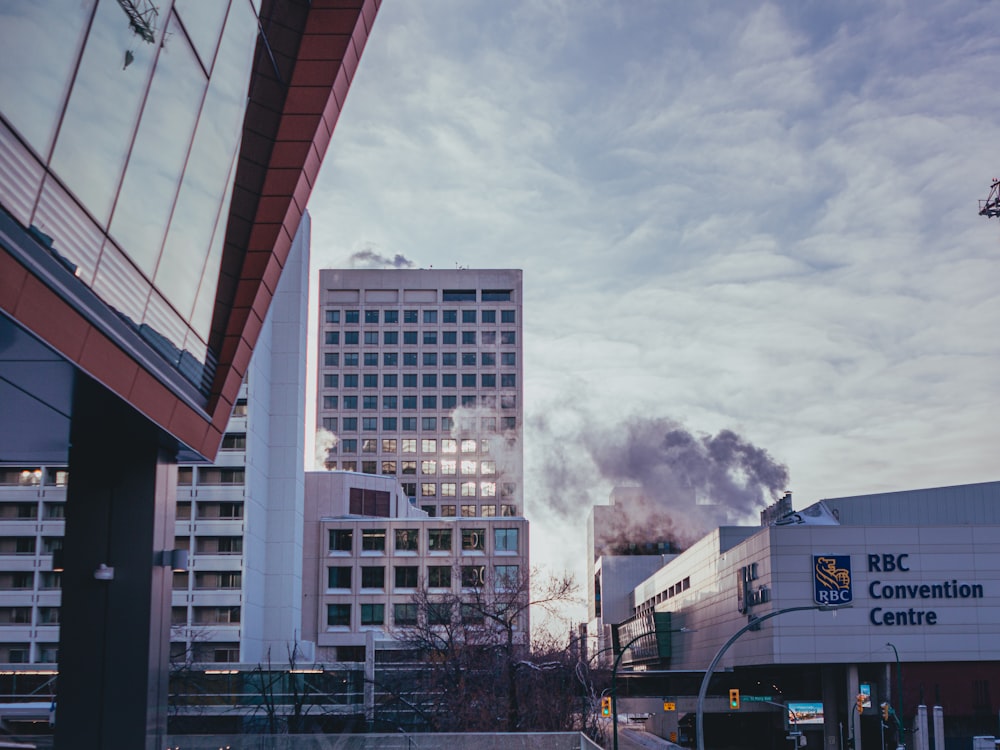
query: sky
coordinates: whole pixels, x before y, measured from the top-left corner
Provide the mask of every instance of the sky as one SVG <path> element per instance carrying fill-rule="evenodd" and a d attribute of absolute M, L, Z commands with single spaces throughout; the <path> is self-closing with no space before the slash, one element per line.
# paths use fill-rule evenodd
<path fill-rule="evenodd" d="M 895 2 L 741 2 L 384 0 L 311 199 L 313 285 L 319 268 L 350 267 L 356 253 L 409 260 L 417 267 L 521 268 L 524 272 L 525 514 L 531 521 L 532 561 L 553 573 L 575 573 L 585 592 L 586 514 L 621 483 L 698 484 L 675 473 L 662 436 L 681 435 L 705 466 L 717 458 L 712 445 L 737 445 L 734 462 L 709 467 L 728 475 L 739 499 L 705 522 L 758 522 L 758 510 L 783 488 L 793 490 L 796 509 L 826 497 L 998 480 L 1000 433 L 1000 223 L 977 215 L 1000 169 L 1000 102 L 994 82 L 1000 63 L 1000 3 L 984 0 Z"/>

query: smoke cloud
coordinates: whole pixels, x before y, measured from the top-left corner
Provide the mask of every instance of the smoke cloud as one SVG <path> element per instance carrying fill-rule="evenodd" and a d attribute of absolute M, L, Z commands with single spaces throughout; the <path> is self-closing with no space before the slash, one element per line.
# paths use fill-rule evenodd
<path fill-rule="evenodd" d="M 314 470 L 322 470 L 326 468 L 326 463 L 329 451 L 336 446 L 339 440 L 337 436 L 331 431 L 320 428 L 317 431 L 315 437 Z"/>
<path fill-rule="evenodd" d="M 565 520 L 588 514 L 592 505 L 602 505 L 614 487 L 616 512 L 607 515 L 612 519 L 598 532 L 608 545 L 643 544 L 667 541 L 683 549 L 718 525 L 747 522 L 788 487 L 788 468 L 732 430 L 722 429 L 716 434 L 695 434 L 670 417 L 636 416 L 595 429 L 596 420 L 571 406 L 567 412 L 552 411 L 530 422 L 530 457 L 537 462 L 533 468 L 544 489 L 538 499 Z"/>
<path fill-rule="evenodd" d="M 394 268 L 398 269 L 414 267 L 414 262 L 408 259 L 403 254 L 397 254 L 390 258 L 381 254 L 371 246 L 352 254 L 349 259 L 349 268 Z"/>

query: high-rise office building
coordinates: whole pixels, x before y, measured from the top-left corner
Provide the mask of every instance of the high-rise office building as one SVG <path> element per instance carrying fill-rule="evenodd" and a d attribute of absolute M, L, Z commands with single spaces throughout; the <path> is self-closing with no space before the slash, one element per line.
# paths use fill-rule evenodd
<path fill-rule="evenodd" d="M 432 516 L 449 517 L 523 516 L 523 418 L 522 275 L 520 270 L 388 270 L 324 270 L 320 272 L 317 401 L 317 440 L 326 453 L 326 468 L 397 476 L 411 502 Z"/>

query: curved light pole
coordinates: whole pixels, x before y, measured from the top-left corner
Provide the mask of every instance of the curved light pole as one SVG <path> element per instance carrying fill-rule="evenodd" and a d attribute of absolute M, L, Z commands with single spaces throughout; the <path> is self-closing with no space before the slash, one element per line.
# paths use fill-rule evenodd
<path fill-rule="evenodd" d="M 831 611 L 850 608 L 852 604 L 838 605 L 810 605 L 784 608 L 759 616 L 752 616 L 748 623 L 735 633 L 720 649 L 707 669 L 700 688 L 697 706 L 696 723 L 697 745 L 698 750 L 704 750 L 703 712 L 704 702 L 711 677 L 716 667 L 724 654 L 738 638 L 764 621 L 790 612 L 814 610 L 821 611 Z"/>
<path fill-rule="evenodd" d="M 613 665 L 611 687 L 613 731 L 613 750 L 619 750 L 618 737 L 618 721 L 616 681 L 617 671 L 622 658 L 627 650 L 636 642 L 644 637 L 655 636 L 660 633 L 687 632 L 694 632 L 686 627 L 669 630 L 653 630 L 642 633 L 629 640 L 620 650 L 616 657 Z"/>
<path fill-rule="evenodd" d="M 902 746 L 904 734 L 902 719 L 903 713 L 902 677 L 901 672 L 901 665 L 898 652 L 893 643 L 887 643 L 886 646 L 892 649 L 895 656 L 897 671 L 897 705 L 896 716 L 898 745 Z"/>

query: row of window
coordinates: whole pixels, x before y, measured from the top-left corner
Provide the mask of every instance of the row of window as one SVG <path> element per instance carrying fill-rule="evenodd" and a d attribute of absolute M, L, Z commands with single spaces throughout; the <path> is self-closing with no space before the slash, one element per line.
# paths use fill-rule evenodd
<path fill-rule="evenodd" d="M 439 442 L 437 438 L 424 438 L 419 440 L 415 438 L 384 438 L 380 440 L 373 438 L 366 438 L 361 441 L 361 453 L 378 453 L 381 446 L 381 453 L 397 453 L 397 445 L 402 453 L 417 453 L 418 443 L 421 453 L 437 455 Z M 473 438 L 454 439 L 450 438 L 440 439 L 441 454 L 447 455 L 456 454 L 460 450 L 462 454 L 474 454 L 478 452 L 485 454 L 490 453 L 490 439 L 477 440 Z"/>
<path fill-rule="evenodd" d="M 331 389 L 340 388 L 356 388 L 360 385 L 366 388 L 379 388 L 379 373 L 366 373 L 360 376 L 354 373 L 344 373 L 342 380 L 339 374 L 323 374 L 322 387 Z M 484 388 L 516 388 L 516 373 L 501 373 L 498 380 L 497 373 L 479 373 L 478 386 Z M 477 373 L 463 373 L 460 381 L 456 373 L 443 373 L 440 378 L 441 388 L 456 388 L 460 382 L 463 388 L 477 388 Z M 400 376 L 396 373 L 383 373 L 381 387 L 385 389 L 395 389 L 400 387 Z M 421 373 L 420 386 L 424 388 L 438 388 L 438 373 Z M 402 375 L 402 388 L 418 388 L 418 381 L 416 372 Z"/>
<path fill-rule="evenodd" d="M 344 417 L 340 418 L 332 417 L 326 417 L 322 419 L 323 428 L 336 434 L 348 432 L 359 432 L 359 423 L 362 432 L 375 432 L 379 430 L 379 419 L 381 419 L 381 431 L 394 433 L 403 432 L 418 432 L 418 417 L 361 417 L 359 422 L 359 417 Z M 421 416 L 419 420 L 419 427 L 421 432 L 430 432 L 451 431 L 455 426 L 454 418 L 447 417 Z M 516 421 L 505 421 L 501 420 L 500 425 L 503 430 L 513 430 L 516 426 Z M 242 484 L 242 475 L 239 482 L 230 482 Z M 350 451 L 345 450 L 341 452 L 356 452 L 356 450 Z M 495 428 L 491 431 L 496 432 Z"/>
<path fill-rule="evenodd" d="M 476 324 L 477 320 L 477 310 L 473 309 L 458 310 L 454 309 L 439 310 L 435 309 L 425 309 L 421 311 L 414 309 L 404 309 L 402 313 L 402 323 L 407 324 L 417 324 L 422 319 L 424 324 L 438 324 L 440 311 L 440 322 L 447 324 L 468 323 Z M 363 316 L 365 324 L 377 324 L 381 321 L 386 324 L 398 324 L 400 320 L 400 309 L 378 309 L 364 310 Z M 357 324 L 361 322 L 361 311 L 354 309 L 343 310 L 337 309 L 325 309 L 324 314 L 325 322 L 331 324 L 343 323 L 348 324 Z M 497 323 L 497 309 L 479 309 L 479 321 L 483 323 Z M 500 323 L 516 323 L 516 311 L 512 309 L 502 309 L 499 317 Z"/>
<path fill-rule="evenodd" d="M 399 330 L 383 330 L 380 344 L 389 346 L 406 345 L 417 345 L 419 341 L 425 346 L 435 346 L 439 344 L 447 346 L 468 345 L 474 346 L 481 345 L 485 346 L 498 344 L 512 346 L 516 345 L 516 331 L 511 330 L 493 331 L 446 331 L 426 330 L 421 332 L 415 331 L 402 331 L 402 338 Z M 342 341 L 344 346 L 378 346 L 380 342 L 379 330 L 361 331 L 334 331 L 324 331 L 323 344 L 329 346 L 340 345 Z"/>
<path fill-rule="evenodd" d="M 461 588 L 480 588 L 488 583 L 486 565 L 464 565 L 457 568 L 451 565 L 427 565 L 421 580 L 419 566 L 393 566 L 394 590 L 414 590 L 423 585 L 429 589 L 442 588 L 450 589 L 454 578 L 461 582 Z M 351 591 L 355 570 L 350 566 L 330 566 L 328 570 L 327 592 Z M 386 570 L 384 566 L 361 566 L 360 571 L 360 589 L 367 591 L 384 591 L 386 587 Z M 519 585 L 519 565 L 496 565 L 493 569 L 493 586 L 498 590 L 508 590 Z"/>
<path fill-rule="evenodd" d="M 18 536 L 0 537 L 0 555 L 34 555 L 39 549 L 35 535 Z M 40 550 L 42 554 L 50 554 L 62 548 L 63 540 L 61 536 L 43 536 Z"/>
<path fill-rule="evenodd" d="M 245 469 L 241 467 L 231 467 L 203 466 L 199 467 L 181 466 L 178 470 L 178 486 L 190 486 L 194 484 L 202 486 L 235 485 L 243 485 L 245 480 Z"/>
<path fill-rule="evenodd" d="M 0 626 L 9 625 L 59 625 L 59 618 L 60 608 L 50 606 L 37 608 L 37 620 L 34 620 L 33 607 L 29 606 L 20 606 L 16 607 L 0 607 Z"/>
<path fill-rule="evenodd" d="M 37 521 L 39 516 L 39 502 L 2 502 L 0 506 L 0 520 L 26 520 Z M 61 501 L 46 500 L 41 507 L 41 517 L 45 520 L 62 520 L 65 516 L 65 503 Z"/>
<path fill-rule="evenodd" d="M 356 367 L 362 364 L 366 367 L 378 367 L 380 362 L 379 352 L 344 352 L 342 358 L 340 352 L 324 352 L 323 357 L 323 367 L 340 367 L 342 362 L 344 367 Z M 477 366 L 475 352 L 462 352 L 460 360 L 458 352 L 440 352 L 440 364 L 445 367 L 458 366 L 460 361 L 463 367 Z M 420 359 L 428 366 L 437 366 L 437 352 L 403 352 L 402 362 L 404 367 L 416 367 L 418 362 L 418 354 L 422 354 Z M 398 367 L 400 362 L 399 352 L 381 352 L 381 362 L 383 367 Z M 485 367 L 496 366 L 498 359 L 494 352 L 479 352 L 478 365 Z M 506 367 L 516 367 L 516 352 L 501 352 L 499 358 L 500 365 Z"/>
<path fill-rule="evenodd" d="M 497 516 L 497 506 L 493 504 L 486 504 L 478 505 L 474 504 L 461 504 L 460 509 L 460 517 L 467 518 L 491 518 Z M 459 517 L 454 504 L 442 504 L 438 514 L 438 507 L 431 505 L 421 505 L 421 509 L 428 513 L 429 517 Z M 501 503 L 500 508 L 500 517 L 514 517 L 518 515 L 516 505 Z"/>
<path fill-rule="evenodd" d="M 35 571 L 0 571 L 0 591 L 9 590 L 32 590 L 35 586 Z M 61 573 L 49 571 L 39 571 L 39 590 L 56 590 L 61 589 Z"/>
<path fill-rule="evenodd" d="M 453 551 L 454 530 L 450 528 L 426 528 L 426 550 L 432 552 L 444 552 L 449 553 Z M 395 551 L 400 552 L 418 552 L 420 548 L 420 529 L 416 528 L 395 529 L 391 534 Z M 385 552 L 388 533 L 385 528 L 360 529 L 361 551 Z M 493 528 L 493 551 L 498 552 L 518 552 L 518 528 Z M 486 528 L 462 528 L 458 535 L 463 551 L 485 551 L 487 536 Z M 329 529 L 328 549 L 332 552 L 353 552 L 354 540 L 354 529 L 348 528 Z"/>
<path fill-rule="evenodd" d="M 422 613 L 418 604 L 406 602 L 392 604 L 393 620 L 391 624 L 400 627 L 411 627 L 419 625 L 422 617 L 429 626 L 442 626 L 452 624 L 457 613 L 464 624 L 484 624 L 485 617 L 481 607 L 471 603 L 463 603 L 456 614 L 451 602 L 431 602 Z M 362 603 L 357 605 L 359 612 L 359 626 L 386 626 L 386 605 L 382 603 Z M 351 628 L 352 610 L 352 603 L 333 603 L 327 605 L 327 626 L 331 628 Z"/>
<path fill-rule="evenodd" d="M 44 471 L 39 467 L 0 467 L 0 486 L 39 486 L 43 484 L 50 486 L 65 486 L 68 481 L 68 470 L 64 467 L 50 467 Z"/>

